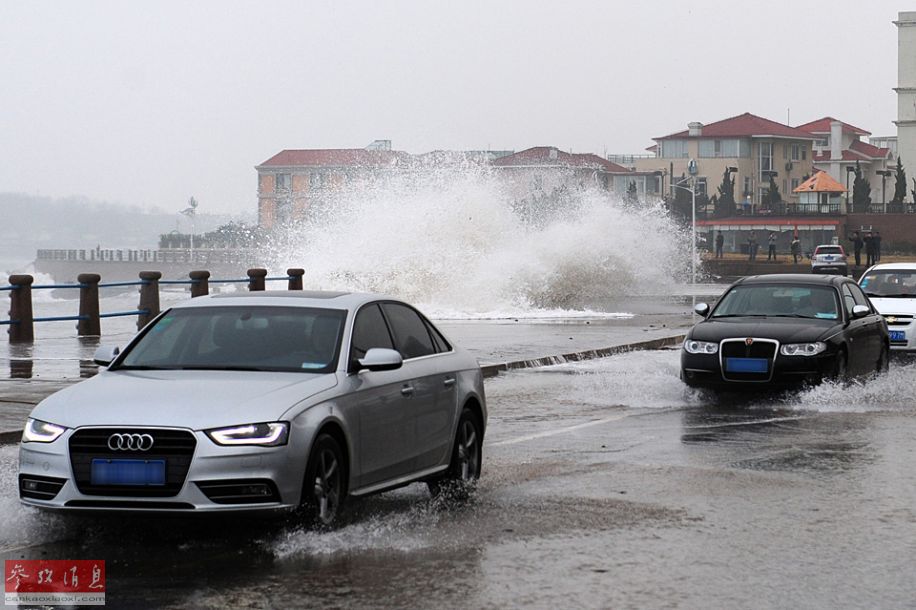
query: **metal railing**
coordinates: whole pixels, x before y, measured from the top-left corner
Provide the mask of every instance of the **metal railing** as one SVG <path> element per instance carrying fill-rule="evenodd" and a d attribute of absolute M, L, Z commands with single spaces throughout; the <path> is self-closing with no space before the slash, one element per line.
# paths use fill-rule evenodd
<path fill-rule="evenodd" d="M 99 274 L 79 274 L 77 283 L 33 285 L 34 278 L 30 275 L 13 275 L 9 277 L 9 285 L 0 287 L 0 291 L 7 291 L 10 295 L 9 319 L 0 321 L 0 325 L 8 326 L 9 342 L 32 342 L 34 338 L 34 322 L 77 321 L 78 336 L 101 336 L 101 319 L 115 317 L 138 316 L 137 325 L 138 331 L 160 312 L 159 299 L 159 285 L 190 285 L 192 298 L 209 294 L 209 284 L 247 283 L 249 291 L 263 291 L 267 281 L 288 281 L 288 290 L 302 290 L 304 270 L 299 268 L 288 269 L 286 276 L 268 277 L 265 268 L 248 269 L 246 279 L 210 279 L 210 272 L 205 270 L 191 271 L 187 280 L 161 280 L 161 271 L 141 271 L 137 281 L 101 283 Z M 80 290 L 78 315 L 34 317 L 32 305 L 32 290 L 53 290 L 58 289 L 76 289 Z M 139 301 L 137 309 L 125 311 L 101 312 L 99 302 L 99 288 L 139 286 Z"/>

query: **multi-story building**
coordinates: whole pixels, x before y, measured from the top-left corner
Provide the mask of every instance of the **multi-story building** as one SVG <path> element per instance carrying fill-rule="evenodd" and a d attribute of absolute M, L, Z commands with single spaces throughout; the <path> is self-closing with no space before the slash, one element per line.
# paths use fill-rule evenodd
<path fill-rule="evenodd" d="M 256 167 L 258 174 L 258 222 L 260 227 L 267 229 L 286 224 L 289 220 L 302 216 L 309 207 L 322 203 L 342 188 L 360 181 L 367 181 L 404 166 L 411 158 L 406 152 L 390 150 L 390 141 L 377 141 L 364 149 L 331 149 L 283 150 Z"/>
<path fill-rule="evenodd" d="M 862 141 L 860 137 L 872 135 L 867 131 L 830 117 L 822 118 L 796 127 L 810 133 L 816 137 L 814 144 L 814 168 L 826 172 L 836 181 L 847 186 L 847 199 L 851 199 L 853 172 L 858 164 L 864 178 L 870 182 L 871 190 L 872 209 L 863 211 L 883 211 L 883 204 L 891 197 L 886 197 L 889 166 L 897 163 L 890 149 Z M 894 184 L 892 177 L 890 187 L 892 196 Z M 846 202 L 846 210 L 850 210 L 850 200 Z"/>
<path fill-rule="evenodd" d="M 698 122 L 689 123 L 687 130 L 655 138 L 654 157 L 634 159 L 633 165 L 641 171 L 656 171 L 664 179 L 660 190 L 666 194 L 682 176 L 688 175 L 688 164 L 692 159 L 696 164 L 697 193 L 714 195 L 728 167 L 732 169 L 738 211 L 765 210 L 771 177 L 774 179 L 783 199 L 791 205 L 798 198 L 792 192 L 804 179 L 812 174 L 812 143 L 816 138 L 808 132 L 748 113 L 705 125 Z"/>

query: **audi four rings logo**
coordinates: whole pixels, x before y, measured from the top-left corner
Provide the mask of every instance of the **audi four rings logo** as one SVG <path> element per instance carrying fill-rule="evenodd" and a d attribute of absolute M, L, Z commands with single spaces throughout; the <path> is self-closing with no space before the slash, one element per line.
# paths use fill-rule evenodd
<path fill-rule="evenodd" d="M 116 433 L 109 436 L 107 445 L 110 450 L 115 451 L 119 450 L 124 451 L 130 450 L 135 451 L 147 451 L 152 448 L 154 441 L 153 437 L 149 434 L 129 433 L 131 434 L 120 433 Z"/>

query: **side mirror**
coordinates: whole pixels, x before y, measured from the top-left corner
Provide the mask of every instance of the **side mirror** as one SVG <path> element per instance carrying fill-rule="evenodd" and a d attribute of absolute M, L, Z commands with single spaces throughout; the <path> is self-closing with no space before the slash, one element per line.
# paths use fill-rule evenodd
<path fill-rule="evenodd" d="M 370 348 L 362 359 L 357 360 L 360 369 L 367 369 L 370 371 L 384 371 L 399 369 L 403 363 L 403 359 L 400 353 L 396 350 L 385 348 Z"/>
<path fill-rule="evenodd" d="M 710 306 L 706 303 L 698 303 L 694 308 L 695 313 L 705 318 L 709 315 L 710 311 Z"/>
<path fill-rule="evenodd" d="M 102 345 L 95 351 L 93 358 L 94 363 L 103 366 L 109 366 L 114 359 L 119 355 L 120 349 L 118 346 Z"/>
<path fill-rule="evenodd" d="M 861 318 L 869 314 L 871 310 L 867 306 L 863 305 L 854 305 L 852 309 L 852 317 L 858 319 L 856 318 Z"/>

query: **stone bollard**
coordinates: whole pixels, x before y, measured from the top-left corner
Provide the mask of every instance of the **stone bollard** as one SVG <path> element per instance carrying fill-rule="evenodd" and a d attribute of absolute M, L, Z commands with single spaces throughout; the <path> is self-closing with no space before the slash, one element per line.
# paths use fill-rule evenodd
<path fill-rule="evenodd" d="M 31 292 L 31 286 L 34 278 L 30 275 L 11 275 L 8 279 L 9 284 L 14 287 L 10 292 L 10 306 L 9 315 L 10 323 L 8 331 L 10 342 L 32 342 L 34 338 L 34 327 Z"/>
<path fill-rule="evenodd" d="M 265 291 L 265 279 L 267 275 L 267 270 L 262 268 L 254 268 L 252 269 L 248 269 L 247 274 L 249 278 L 249 291 Z"/>
<path fill-rule="evenodd" d="M 287 270 L 288 280 L 288 290 L 303 290 L 303 281 L 304 269 L 298 268 L 291 268 Z"/>
<path fill-rule="evenodd" d="M 139 291 L 140 295 L 138 310 L 145 311 L 138 316 L 137 326 L 138 330 L 141 329 L 160 312 L 159 299 L 159 280 L 162 274 L 157 271 L 142 271 L 138 274 L 142 283 Z"/>
<path fill-rule="evenodd" d="M 79 274 L 77 280 L 80 286 L 79 314 L 81 318 L 77 323 L 78 336 L 101 336 L 99 293 L 100 274 Z"/>
<path fill-rule="evenodd" d="M 209 294 L 208 281 L 211 275 L 209 271 L 203 270 L 198 270 L 189 272 L 189 277 L 192 281 L 191 286 L 191 298 L 208 295 Z"/>

